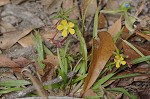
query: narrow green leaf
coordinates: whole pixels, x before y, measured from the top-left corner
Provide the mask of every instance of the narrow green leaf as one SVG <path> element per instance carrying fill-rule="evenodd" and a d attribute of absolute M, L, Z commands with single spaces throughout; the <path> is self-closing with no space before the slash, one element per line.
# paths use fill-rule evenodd
<path fill-rule="evenodd" d="M 101 78 L 100 80 L 93 85 L 92 89 L 96 89 L 100 87 L 99 86 L 103 84 L 110 79 L 111 79 L 111 76 L 112 78 L 115 74 L 116 73 L 112 73 L 107 75 L 106 76 Z"/>
<path fill-rule="evenodd" d="M 42 40 L 39 32 L 35 30 L 36 34 L 35 35 L 36 43 L 38 55 L 38 59 L 37 60 L 39 65 L 43 70 L 45 67 L 45 66 L 42 62 L 42 61 L 44 58 L 44 54 Z"/>
<path fill-rule="evenodd" d="M 137 97 L 131 94 L 123 88 L 113 88 L 109 89 L 105 89 L 109 91 L 114 91 L 123 93 L 132 99 L 137 99 Z"/>
<path fill-rule="evenodd" d="M 148 56 L 141 57 L 131 61 L 132 64 L 137 64 L 145 61 L 149 61 L 150 59 L 150 55 Z"/>
<path fill-rule="evenodd" d="M 100 9 L 100 8 L 99 6 L 96 10 L 96 11 L 95 15 L 94 20 L 93 33 L 93 38 L 97 39 L 98 37 L 97 32 L 98 34 L 97 28 L 98 30 L 98 16 Z"/>
<path fill-rule="evenodd" d="M 77 25 L 76 24 L 75 28 L 77 36 L 80 42 L 81 50 L 83 56 L 84 66 L 85 74 L 87 70 L 87 50 L 85 41 L 82 34 Z"/>
<path fill-rule="evenodd" d="M 124 78 L 133 77 L 140 76 L 140 74 L 136 73 L 134 74 L 127 74 L 125 75 L 112 77 L 111 80 L 114 80 Z"/>
<path fill-rule="evenodd" d="M 31 84 L 31 83 L 25 80 L 10 80 L 8 81 L 0 82 L 0 86 L 10 87 L 17 86 L 22 86 Z"/>
<path fill-rule="evenodd" d="M 87 75 L 88 74 L 84 74 L 74 80 L 73 83 L 77 83 L 79 81 L 84 79 Z"/>
<path fill-rule="evenodd" d="M 19 91 L 24 89 L 22 88 L 10 88 L 6 89 L 1 89 L 0 91 L 0 95 L 3 94 L 9 93 L 15 91 Z"/>

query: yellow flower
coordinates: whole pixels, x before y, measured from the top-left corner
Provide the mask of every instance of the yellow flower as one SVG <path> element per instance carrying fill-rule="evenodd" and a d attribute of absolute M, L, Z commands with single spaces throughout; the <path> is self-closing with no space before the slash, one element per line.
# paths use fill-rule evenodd
<path fill-rule="evenodd" d="M 75 32 L 74 28 L 73 30 L 74 24 L 75 23 L 69 22 L 69 24 L 66 20 L 62 20 L 61 22 L 57 27 L 58 30 L 62 31 L 62 36 L 65 37 L 69 34 L 69 33 L 73 35 Z"/>
<path fill-rule="evenodd" d="M 118 69 L 121 65 L 125 65 L 126 64 L 126 60 L 125 62 L 123 56 L 119 55 L 116 55 L 114 59 L 114 61 L 116 65 L 116 66 Z"/>

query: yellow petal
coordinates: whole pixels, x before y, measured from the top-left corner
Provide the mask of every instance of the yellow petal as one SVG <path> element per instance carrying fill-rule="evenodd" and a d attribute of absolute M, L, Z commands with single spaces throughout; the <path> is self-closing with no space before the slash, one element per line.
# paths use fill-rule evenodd
<path fill-rule="evenodd" d="M 69 27 L 72 27 L 70 28 L 74 27 L 74 23 L 70 22 L 69 23 Z"/>
<path fill-rule="evenodd" d="M 121 61 L 125 59 L 121 56 L 120 59 Z"/>
<path fill-rule="evenodd" d="M 126 61 L 121 61 L 120 63 L 123 65 L 127 64 L 126 63 Z"/>
<path fill-rule="evenodd" d="M 66 37 L 68 35 L 67 30 L 63 30 L 62 35 L 64 37 Z"/>
<path fill-rule="evenodd" d="M 72 33 L 72 36 L 75 32 L 75 30 L 70 28 L 69 31 L 71 35 Z"/>
<path fill-rule="evenodd" d="M 58 30 L 62 30 L 64 27 L 62 25 L 58 25 L 57 28 Z"/>
<path fill-rule="evenodd" d="M 119 62 L 117 62 L 116 65 L 117 68 L 121 67 L 120 66 Z"/>
<path fill-rule="evenodd" d="M 118 59 L 121 57 L 118 55 L 116 55 L 115 58 Z"/>
<path fill-rule="evenodd" d="M 65 26 L 67 25 L 67 21 L 66 20 L 62 20 L 61 23 L 64 27 Z"/>
<path fill-rule="evenodd" d="M 118 60 L 116 59 L 114 59 L 115 64 Z"/>

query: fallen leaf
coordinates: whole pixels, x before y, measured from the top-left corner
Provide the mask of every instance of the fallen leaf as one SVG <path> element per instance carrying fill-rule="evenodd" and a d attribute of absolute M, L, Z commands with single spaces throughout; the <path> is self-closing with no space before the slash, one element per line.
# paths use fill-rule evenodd
<path fill-rule="evenodd" d="M 96 96 L 98 95 L 91 89 L 88 89 L 83 96 L 83 97 Z M 95 98 L 98 99 L 100 98 Z"/>
<path fill-rule="evenodd" d="M 150 99 L 150 88 L 146 88 L 148 89 L 143 89 L 143 91 L 138 92 L 138 94 L 140 98 L 141 99 Z"/>
<path fill-rule="evenodd" d="M 9 58 L 5 57 L 7 56 L 1 55 L 0 56 L 0 67 L 21 67 L 19 65 Z"/>
<path fill-rule="evenodd" d="M 117 33 L 121 30 L 121 21 L 122 17 L 120 17 L 112 26 L 112 27 L 108 29 L 108 33 L 110 33 L 112 37 L 115 37 Z"/>
<path fill-rule="evenodd" d="M 59 12 L 61 9 L 62 0 L 54 0 L 53 2 L 49 2 L 50 5 L 46 5 L 44 7 L 49 15 Z M 50 1 L 52 0 L 49 0 Z M 50 3 L 51 3 L 52 4 L 50 4 Z M 47 1 L 48 1 L 48 0 L 47 0 Z"/>
<path fill-rule="evenodd" d="M 1 49 L 5 49 L 9 48 L 14 45 L 17 41 L 31 32 L 33 30 L 30 28 L 26 29 L 25 29 L 18 31 L 14 31 L 5 33 L 4 32 L 2 36 L 0 36 L 0 47 Z"/>
<path fill-rule="evenodd" d="M 136 34 L 142 36 L 140 37 L 144 37 L 146 40 L 150 41 L 150 35 L 148 34 L 144 34 L 138 31 L 136 31 Z"/>
<path fill-rule="evenodd" d="M 81 7 L 81 11 L 83 16 L 86 12 L 86 17 L 91 16 L 93 16 L 95 14 L 97 7 L 97 1 L 95 0 L 82 0 Z M 90 1 L 91 1 L 91 2 L 90 3 Z"/>
<path fill-rule="evenodd" d="M 32 37 L 34 36 L 31 34 L 28 35 L 22 38 L 17 42 L 24 47 L 28 47 L 34 45 L 34 42 Z"/>
<path fill-rule="evenodd" d="M 127 61 L 131 61 L 137 58 L 142 57 L 136 52 L 134 51 L 136 50 L 134 50 L 130 47 L 124 42 L 122 42 L 123 47 L 124 51 L 124 55 L 128 56 Z M 138 50 L 142 52 L 145 56 L 150 55 L 150 51 L 144 49 L 139 46 L 138 46 L 134 44 L 133 44 Z"/>
<path fill-rule="evenodd" d="M 1 33 L 7 32 L 14 31 L 17 29 L 12 25 L 11 24 L 4 21 L 0 20 L 0 29 Z"/>
<path fill-rule="evenodd" d="M 150 78 L 150 75 L 142 75 L 144 76 L 134 77 L 134 81 L 140 81 Z"/>
<path fill-rule="evenodd" d="M 66 10 L 71 9 L 71 11 L 68 15 L 70 19 L 75 19 L 79 18 L 80 14 L 80 13 L 77 0 L 63 0 L 62 9 L 63 7 L 64 11 L 68 11 Z"/>
<path fill-rule="evenodd" d="M 10 0 L 0 0 L 0 6 L 2 6 L 6 4 L 10 3 Z"/>
<path fill-rule="evenodd" d="M 106 28 L 107 27 L 107 23 L 106 18 L 103 13 L 99 13 L 101 14 L 98 16 L 98 28 L 101 29 Z"/>
<path fill-rule="evenodd" d="M 20 66 L 20 67 L 24 67 L 28 65 L 31 61 L 23 57 L 18 57 L 20 58 L 14 59 L 12 60 Z"/>
<path fill-rule="evenodd" d="M 27 0 L 11 0 L 11 3 L 16 4 L 16 5 L 21 3 Z"/>
<path fill-rule="evenodd" d="M 99 40 L 94 40 L 93 44 L 94 44 L 93 56 L 91 64 L 88 71 L 88 75 L 87 76 L 84 84 L 83 91 L 84 91 L 83 94 L 86 93 L 86 92 L 94 83 L 98 77 L 101 71 L 104 67 L 111 56 L 113 52 L 115 49 L 113 40 L 111 36 L 108 32 L 100 32 L 99 34 L 98 32 L 99 38 Z M 106 39 L 107 37 L 107 41 Z"/>
<path fill-rule="evenodd" d="M 56 56 L 52 54 L 49 55 L 48 56 L 47 54 L 46 59 L 43 60 L 43 63 L 46 64 L 50 64 L 54 66 L 58 66 L 59 64 L 58 60 L 58 56 Z"/>
<path fill-rule="evenodd" d="M 54 0 L 41 0 L 41 4 L 45 6 L 50 6 L 52 4 Z"/>

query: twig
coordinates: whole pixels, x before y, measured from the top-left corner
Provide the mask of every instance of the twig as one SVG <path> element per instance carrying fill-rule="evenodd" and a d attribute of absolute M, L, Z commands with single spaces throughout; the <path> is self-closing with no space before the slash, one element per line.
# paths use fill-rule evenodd
<path fill-rule="evenodd" d="M 23 97 L 28 94 L 34 91 L 35 89 L 35 87 L 33 86 L 32 86 L 28 87 L 28 88 L 16 93 L 13 93 L 2 97 L 2 99 L 15 99 L 21 97 Z M 45 85 L 49 85 L 61 82 L 62 80 L 63 82 L 63 80 L 60 76 L 50 81 L 46 82 L 43 83 L 43 87 Z M 75 74 L 75 72 L 70 72 L 67 74 L 67 78 L 72 78 Z"/>

